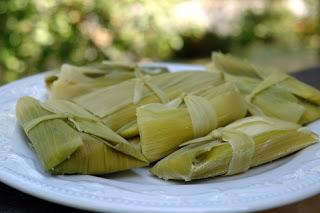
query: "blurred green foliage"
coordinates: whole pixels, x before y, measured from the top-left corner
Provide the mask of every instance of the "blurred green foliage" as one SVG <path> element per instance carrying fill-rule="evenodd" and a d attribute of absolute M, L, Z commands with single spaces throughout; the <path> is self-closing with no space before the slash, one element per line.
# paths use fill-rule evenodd
<path fill-rule="evenodd" d="M 267 44 L 275 44 L 281 47 L 292 49 L 298 49 L 303 46 L 307 48 L 318 48 L 319 36 L 316 32 L 317 24 L 318 24 L 316 15 L 309 17 L 299 19 L 278 3 L 281 2 L 272 0 L 267 6 L 264 12 L 259 14 L 252 11 L 248 11 L 244 15 L 240 24 L 241 28 L 238 35 L 235 38 L 234 42 L 241 48 L 259 42 Z M 315 10 L 316 1 L 309 1 L 309 7 L 313 7 Z"/>
<path fill-rule="evenodd" d="M 232 48 L 230 51 L 240 56 L 245 57 L 254 62 L 262 66 L 266 66 L 270 68 L 288 72 L 297 71 L 313 66 L 320 66 L 320 1 L 314 0 L 306 0 L 308 12 L 313 15 L 298 17 L 294 16 L 288 9 L 284 8 L 280 1 L 272 0 L 263 13 L 257 13 L 254 11 L 250 10 L 245 13 L 240 23 L 241 28 L 238 32 L 232 39 Z"/>
<path fill-rule="evenodd" d="M 107 57 L 113 59 L 137 59 L 147 56 L 154 58 L 166 58 L 172 50 L 180 47 L 181 39 L 175 28 L 171 26 L 168 12 L 170 7 L 177 1 L 140 1 L 124 0 L 120 1 L 114 0 L 109 1 L 69 0 L 62 1 L 48 0 L 44 1 L 38 0 L 11 0 L 9 1 L 0 1 L 0 68 L 1 72 L 0 82 L 13 80 L 23 75 L 27 75 L 46 68 L 56 66 L 65 61 L 77 64 L 81 64 Z"/>
<path fill-rule="evenodd" d="M 249 48 L 258 43 L 292 49 L 307 48 L 319 48 L 318 44 L 320 40 L 319 36 L 316 32 L 318 22 L 314 16 L 298 19 L 289 12 L 282 6 L 281 1 L 270 1 L 265 11 L 261 13 L 250 10 L 246 11 L 240 18 L 238 26 L 228 35 L 221 35 L 209 29 L 200 28 L 191 24 L 186 27 L 180 27 L 174 19 L 174 6 L 184 1 L 180 0 L 163 1 L 143 0 L 136 1 L 132 0 L 98 0 L 94 1 L 88 0 L 12 0 L 8 1 L 0 0 L 0 84 L 40 71 L 56 67 L 65 62 L 77 64 L 82 64 L 107 58 L 117 60 L 139 60 L 143 59 L 166 60 L 185 55 L 180 53 L 187 50 L 195 53 L 199 52 L 208 53 L 204 51 L 205 47 L 209 51 L 220 49 L 224 51 L 238 52 Z M 316 0 L 309 0 L 308 5 L 314 8 Z M 190 41 L 196 45 L 190 46 Z M 198 56 L 190 54 L 193 58 Z M 208 0 L 206 4 L 211 4 Z"/>

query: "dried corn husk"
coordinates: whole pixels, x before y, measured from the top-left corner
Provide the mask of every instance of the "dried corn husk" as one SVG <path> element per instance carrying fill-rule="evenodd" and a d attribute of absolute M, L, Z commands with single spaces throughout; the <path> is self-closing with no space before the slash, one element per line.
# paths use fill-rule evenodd
<path fill-rule="evenodd" d="M 257 166 L 277 159 L 306 147 L 318 141 L 318 136 L 310 131 L 306 128 L 296 124 L 272 118 L 257 116 L 252 116 L 234 122 L 225 127 L 217 129 L 212 132 L 207 136 L 190 141 L 182 145 L 183 147 L 160 161 L 151 169 L 152 173 L 163 179 L 172 179 L 190 181 L 190 180 L 206 178 L 221 175 L 232 175 L 244 172 L 251 167 Z"/>
<path fill-rule="evenodd" d="M 52 100 L 42 103 L 30 97 L 22 97 L 17 104 L 17 117 L 20 124 L 24 129 L 41 163 L 46 171 L 56 174 L 68 174 L 72 173 L 85 174 L 104 174 L 147 165 L 148 163 L 137 146 L 121 137 L 106 126 L 98 118 L 74 103 L 64 100 Z"/>
<path fill-rule="evenodd" d="M 225 79 L 235 83 L 242 93 L 246 95 L 249 106 L 250 113 L 254 115 L 265 115 L 301 124 L 305 124 L 320 118 L 320 92 L 316 89 L 297 80 L 286 74 L 278 72 L 268 72 L 254 66 L 247 62 L 228 55 L 224 55 L 220 53 L 213 53 L 213 66 L 225 74 Z"/>
<path fill-rule="evenodd" d="M 135 78 L 134 70 L 138 69 L 143 73 L 150 75 L 155 75 L 164 73 L 169 71 L 165 68 L 161 67 L 142 67 L 135 64 L 128 64 L 112 62 L 104 62 L 101 64 L 96 64 L 88 66 L 77 66 L 66 64 L 62 65 L 60 71 L 49 75 L 45 79 L 46 85 L 50 92 L 48 97 L 55 99 L 65 99 L 69 100 L 73 98 L 96 90 L 102 87 L 105 87 L 113 85 L 129 79 Z"/>
<path fill-rule="evenodd" d="M 103 88 L 93 92 L 75 98 L 73 101 L 98 117 L 102 119 L 105 124 L 114 130 L 118 130 L 124 126 L 130 124 L 136 120 L 136 108 L 149 103 L 157 103 L 161 101 L 157 94 L 147 86 L 143 86 L 142 96 L 139 102 L 135 104 L 133 102 L 134 92 L 135 94 L 136 79 L 131 79 L 109 87 Z M 176 98 L 183 93 L 188 93 L 219 85 L 224 82 L 223 81 L 221 74 L 209 72 L 192 72 L 166 73 L 148 78 L 148 83 L 160 90 L 165 94 L 167 98 L 171 100 Z"/>
<path fill-rule="evenodd" d="M 143 153 L 150 162 L 158 160 L 178 149 L 178 146 L 182 143 L 193 138 L 203 136 L 218 127 L 223 126 L 231 122 L 244 117 L 247 111 L 247 106 L 242 96 L 236 87 L 232 83 L 227 83 L 216 87 L 210 87 L 185 96 L 184 99 L 185 105 L 173 104 L 170 103 L 164 104 L 155 103 L 142 106 L 137 109 L 137 122 L 139 130 L 142 150 Z M 179 101 L 174 100 L 175 103 L 179 103 Z"/>

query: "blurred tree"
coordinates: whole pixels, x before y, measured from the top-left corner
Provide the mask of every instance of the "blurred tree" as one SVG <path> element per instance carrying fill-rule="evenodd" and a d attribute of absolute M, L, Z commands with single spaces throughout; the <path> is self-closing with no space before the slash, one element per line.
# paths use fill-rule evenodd
<path fill-rule="evenodd" d="M 270 45 L 274 44 L 279 46 L 280 48 L 299 49 L 301 46 L 312 47 L 310 43 L 310 36 L 315 35 L 315 16 L 296 18 L 284 4 L 284 1 L 270 0 L 268 4 L 266 4 L 266 9 L 261 13 L 257 13 L 256 11 L 248 10 L 244 15 L 240 23 L 241 27 L 233 40 L 234 44 L 234 47 L 242 48 L 255 43 L 264 43 Z"/>
<path fill-rule="evenodd" d="M 318 51 L 318 57 L 320 62 L 320 0 L 318 0 L 317 3 L 317 17 L 316 21 L 317 25 L 317 29 L 316 33 L 317 37 Z"/>
<path fill-rule="evenodd" d="M 146 56 L 150 58 L 164 58 L 170 56 L 172 50 L 181 47 L 182 41 L 177 29 L 168 17 L 172 17 L 170 8 L 178 2 L 178 0 L 157 2 L 150 0 L 142 0 L 138 1 L 126 0 L 119 1 L 115 0 L 106 1 L 100 0 L 95 1 L 65 0 L 58 1 L 50 0 L 45 1 L 37 0 L 16 0 L 4 1 L 0 0 L 0 71 L 0 82 L 8 82 L 21 76 L 26 75 L 55 66 L 65 61 L 77 64 L 81 64 L 105 58 L 115 59 L 134 60 L 140 59 Z"/>

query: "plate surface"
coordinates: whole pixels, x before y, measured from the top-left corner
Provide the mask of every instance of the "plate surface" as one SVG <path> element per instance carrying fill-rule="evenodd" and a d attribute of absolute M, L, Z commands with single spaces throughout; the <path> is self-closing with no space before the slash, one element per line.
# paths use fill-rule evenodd
<path fill-rule="evenodd" d="M 29 194 L 43 199 L 73 207 L 90 210 L 120 212 L 212 212 L 241 212 L 261 210 L 288 204 L 320 193 L 320 143 L 311 146 L 306 149 L 277 161 L 252 169 L 244 174 L 228 177 L 220 177 L 187 183 L 161 180 L 151 175 L 146 168 L 136 169 L 100 177 L 75 175 L 71 176 L 51 176 L 44 173 L 35 155 L 27 146 L 26 139 L 15 118 L 15 103 L 19 97 L 27 95 L 44 100 L 47 94 L 43 81 L 44 74 L 39 74 L 12 83 L 0 88 L 0 181 Z M 185 69 L 192 70 L 198 70 L 202 67 L 182 65 L 167 64 L 170 70 L 177 71 Z M 320 134 L 320 120 L 308 125 L 315 133 Z"/>

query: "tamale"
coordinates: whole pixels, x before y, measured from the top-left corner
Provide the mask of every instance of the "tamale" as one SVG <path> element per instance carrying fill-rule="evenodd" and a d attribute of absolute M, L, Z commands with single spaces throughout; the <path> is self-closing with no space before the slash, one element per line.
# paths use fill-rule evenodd
<path fill-rule="evenodd" d="M 90 93 L 74 98 L 72 101 L 76 103 L 103 120 L 104 123 L 113 130 L 117 130 L 130 123 L 134 122 L 136 119 L 136 108 L 149 103 L 157 103 L 162 102 L 158 95 L 148 86 L 143 86 L 142 96 L 140 97 L 140 101 L 135 104 L 133 102 L 137 78 L 128 80 L 115 85 L 100 89 Z M 168 73 L 149 77 L 147 80 L 149 85 L 153 85 L 152 88 L 156 87 L 170 100 L 177 98 L 183 93 L 189 93 L 202 90 L 209 87 L 213 87 L 222 84 L 223 80 L 221 74 L 209 72 L 185 71 L 186 72 Z"/>
<path fill-rule="evenodd" d="M 230 83 L 226 83 L 215 87 L 212 86 L 187 95 L 183 99 L 185 103 L 179 107 L 179 105 L 170 103 L 164 104 L 155 103 L 142 106 L 137 109 L 137 122 L 140 136 L 142 151 L 145 157 L 151 162 L 158 160 L 177 150 L 179 145 L 184 142 L 193 138 L 203 136 L 218 127 L 221 127 L 245 116 L 247 111 L 247 106 L 242 96 L 236 87 Z"/>
<path fill-rule="evenodd" d="M 297 151 L 310 145 L 318 141 L 318 136 L 310 131 L 306 128 L 294 123 L 266 117 L 262 116 L 252 116 L 234 122 L 225 127 L 220 128 L 213 131 L 206 136 L 198 138 L 182 144 L 182 148 L 159 161 L 151 170 L 152 173 L 161 178 L 189 181 L 191 180 L 212 177 L 220 175 L 232 175 L 244 172 L 250 168 L 272 161 Z"/>
<path fill-rule="evenodd" d="M 23 128 L 43 167 L 47 171 L 54 174 L 105 174 L 148 165 L 147 161 L 136 144 L 131 143 L 120 136 L 102 123 L 100 119 L 85 110 L 79 106 L 69 101 L 63 100 L 50 100 L 42 103 L 31 97 L 22 97 L 18 102 L 16 108 L 16 113 L 18 121 Z"/>
<path fill-rule="evenodd" d="M 250 64 L 249 62 L 236 58 L 230 55 L 224 55 L 220 53 L 213 53 L 213 67 L 223 72 L 226 80 L 235 83 L 243 94 L 245 94 L 248 102 L 249 111 L 253 115 L 264 115 L 302 124 L 308 123 L 320 118 L 320 91 L 299 81 L 292 77 L 284 73 L 272 71 L 268 71 Z"/>
<path fill-rule="evenodd" d="M 135 78 L 134 70 L 139 69 L 142 73 L 150 75 L 156 75 L 168 72 L 167 68 L 161 67 L 154 67 L 140 66 L 136 64 L 129 64 L 110 62 L 104 62 L 104 63 L 82 66 L 76 66 L 67 64 L 61 65 L 60 72 L 56 72 L 45 77 L 45 81 L 46 85 L 49 90 L 49 97 L 56 99 L 65 99 L 69 100 L 73 98 L 96 90 L 102 87 L 105 87 L 113 85 L 129 79 Z"/>

